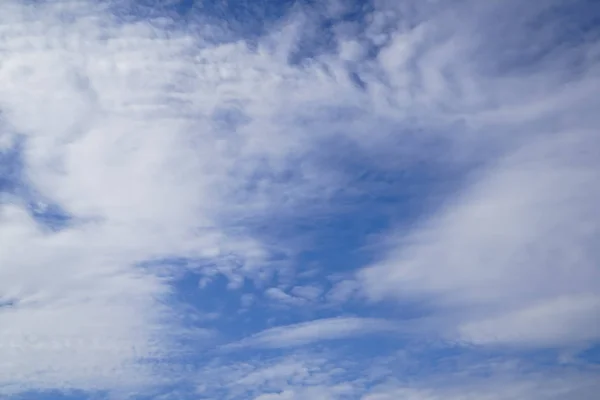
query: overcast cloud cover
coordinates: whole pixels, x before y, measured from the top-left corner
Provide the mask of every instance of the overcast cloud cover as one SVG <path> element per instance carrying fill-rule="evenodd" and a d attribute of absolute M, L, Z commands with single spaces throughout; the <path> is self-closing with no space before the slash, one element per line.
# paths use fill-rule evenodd
<path fill-rule="evenodd" d="M 373 0 L 281 1 L 1 0 L 0 5 L 0 398 L 55 400 L 71 399 L 448 400 L 592 400 L 600 391 L 600 85 L 600 3 L 592 0 Z"/>

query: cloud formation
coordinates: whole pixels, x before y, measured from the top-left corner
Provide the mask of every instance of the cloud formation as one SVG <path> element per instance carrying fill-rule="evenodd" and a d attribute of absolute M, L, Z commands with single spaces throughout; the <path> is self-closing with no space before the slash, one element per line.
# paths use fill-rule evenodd
<path fill-rule="evenodd" d="M 571 48 L 557 46 L 524 66 L 516 65 L 500 76 L 467 75 L 471 87 L 485 87 L 487 100 L 475 103 L 477 109 L 462 114 L 467 123 L 477 126 L 479 134 L 501 150 L 499 156 L 490 159 L 475 172 L 463 191 L 451 197 L 438 212 L 419 223 L 412 230 L 390 233 L 388 252 L 381 260 L 359 274 L 367 296 L 373 299 L 392 298 L 403 300 L 414 298 L 433 303 L 450 325 L 443 328 L 453 330 L 454 337 L 479 344 L 499 344 L 537 346 L 570 346 L 596 342 L 599 337 L 598 302 L 600 291 L 597 263 L 600 222 L 593 211 L 600 197 L 597 185 L 599 166 L 596 156 L 600 145 L 590 106 L 599 102 L 594 92 L 599 86 L 599 61 L 596 55 L 597 43 L 575 38 Z M 528 18 L 540 18 L 546 11 L 527 7 Z M 473 69 L 472 60 L 450 59 L 461 66 Z M 566 67 L 567 62 L 580 63 L 576 73 Z M 567 22 L 558 17 L 555 27 L 559 32 Z M 549 34 L 533 30 L 530 36 Z M 476 58 L 474 66 L 480 68 L 481 60 Z M 528 51 L 519 47 L 523 58 Z M 451 42 L 456 45 L 460 35 Z"/>
<path fill-rule="evenodd" d="M 180 397 L 279 399 L 337 398 L 390 399 L 480 398 L 490 392 L 489 398 L 588 399 L 592 392 L 587 366 L 557 381 L 558 372 L 543 370 L 523 377 L 494 370 L 489 382 L 473 376 L 448 386 L 436 378 L 417 385 L 398 381 L 398 370 L 386 362 L 368 368 L 345 355 L 314 353 L 321 340 L 337 349 L 339 339 L 374 340 L 382 334 L 410 344 L 423 339 L 517 352 L 543 348 L 566 353 L 592 347 L 600 341 L 600 235 L 599 138 L 600 44 L 588 2 L 452 1 L 375 1 L 359 6 L 349 1 L 329 1 L 316 8 L 297 5 L 253 34 L 193 5 L 184 19 L 169 4 L 145 6 L 132 2 L 70 0 L 27 2 L 4 0 L 0 5 L 0 393 L 5 396 L 35 390 L 118 391 L 121 397 L 183 382 L 199 388 Z M 351 231 L 358 238 L 335 250 L 360 247 L 369 257 L 325 257 L 318 232 L 333 227 L 335 218 L 351 220 L 380 210 L 384 220 L 362 231 L 360 224 L 340 223 L 337 231 Z M 188 321 L 178 279 L 189 273 L 197 277 L 198 309 L 215 299 L 224 309 L 233 296 L 239 310 L 206 310 L 222 322 Z M 288 352 L 288 357 L 239 362 L 233 351 L 226 356 L 203 351 L 214 342 L 219 345 L 231 338 L 230 350 Z M 227 283 L 208 299 L 207 289 L 224 276 Z M 303 358 L 292 352 L 300 345 L 308 354 Z M 543 384 L 552 380 L 552 394 Z M 222 387 L 209 387 L 214 378 Z"/>
<path fill-rule="evenodd" d="M 316 342 L 322 341 L 355 337 L 368 334 L 380 333 L 397 334 L 401 331 L 397 324 L 382 319 L 349 317 L 341 317 L 337 318 L 323 319 L 286 326 L 279 326 L 274 328 L 268 329 L 241 341 L 227 346 L 227 348 L 252 347 L 281 348 L 302 346 Z"/>

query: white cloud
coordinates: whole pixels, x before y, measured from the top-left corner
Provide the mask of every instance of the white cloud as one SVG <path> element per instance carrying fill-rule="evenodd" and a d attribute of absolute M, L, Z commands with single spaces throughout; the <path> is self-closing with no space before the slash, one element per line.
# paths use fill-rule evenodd
<path fill-rule="evenodd" d="M 305 299 L 309 301 L 316 301 L 321 295 L 323 291 L 320 287 L 312 285 L 307 285 L 303 286 L 296 286 L 290 291 L 297 296 Z"/>
<path fill-rule="evenodd" d="M 290 295 L 279 288 L 270 288 L 265 291 L 265 296 L 274 301 L 278 304 L 284 304 L 290 306 L 300 306 L 306 304 L 306 300 L 300 297 Z"/>
<path fill-rule="evenodd" d="M 466 192 L 427 223 L 398 238 L 397 245 L 382 262 L 360 273 L 370 297 L 416 298 L 435 302 L 449 315 L 457 315 L 457 325 L 466 324 L 460 331 L 475 342 L 521 343 L 544 345 L 569 345 L 579 341 L 598 340 L 597 304 L 600 293 L 600 276 L 596 267 L 600 222 L 593 211 L 600 198 L 594 182 L 600 178 L 595 160 L 578 152 L 598 146 L 583 135 L 572 132 L 568 139 L 549 139 L 524 149 L 495 166 Z"/>
<path fill-rule="evenodd" d="M 125 23 L 92 1 L 59 1 L 33 5 L 9 0 L 0 3 L 0 152 L 22 145 L 21 185 L 30 190 L 0 196 L 0 386 L 6 393 L 32 389 L 108 389 L 147 386 L 159 376 L 168 377 L 172 340 L 185 332 L 168 300 L 172 287 L 151 269 L 137 266 L 145 261 L 177 257 L 199 260 L 204 276 L 226 275 L 232 288 L 270 275 L 264 271 L 281 265 L 269 259 L 273 252 L 294 254 L 273 239 L 251 234 L 254 222 L 284 214 L 308 213 L 336 196 L 352 192 L 354 177 L 323 162 L 337 151 L 328 147 L 342 137 L 361 149 L 376 167 L 403 172 L 415 162 L 434 157 L 445 168 L 459 167 L 504 154 L 439 213 L 407 234 L 392 235 L 397 244 L 379 263 L 363 271 L 358 281 L 348 280 L 337 283 L 327 298 L 337 304 L 357 294 L 359 283 L 370 298 L 424 299 L 438 306 L 453 336 L 481 344 L 563 345 L 598 340 L 598 217 L 597 107 L 598 65 L 594 46 L 587 43 L 544 61 L 537 70 L 506 73 L 501 77 L 489 68 L 489 51 L 500 44 L 487 42 L 477 20 L 494 22 L 490 9 L 500 8 L 500 2 L 475 8 L 477 19 L 456 21 L 456 9 L 427 13 L 431 6 L 403 3 L 399 9 L 379 2 L 363 38 L 344 38 L 338 54 L 328 54 L 306 65 L 292 66 L 286 62 L 310 20 L 291 17 L 259 41 L 256 51 L 242 41 L 221 42 L 202 21 L 187 30 L 157 19 Z M 396 324 L 378 319 L 334 318 L 266 330 L 242 342 L 241 346 L 287 348 L 316 342 L 398 330 Z M 29 202 L 58 206 L 69 220 L 64 229 L 52 230 L 30 216 Z M 280 300 L 315 300 L 320 294 L 312 286 L 296 287 L 288 294 L 274 287 L 265 293 Z M 280 388 L 270 396 L 315 397 L 320 387 L 337 387 L 330 396 L 342 395 L 346 387 L 327 382 L 310 389 Z M 366 87 L 358 91 L 344 65 L 353 62 Z M 565 71 L 566 63 L 583 59 L 578 76 Z M 377 58 L 365 60 L 367 46 L 383 46 Z M 444 143 L 443 151 L 430 152 L 427 143 Z M 523 9 L 529 17 L 540 10 L 531 5 Z"/>
<path fill-rule="evenodd" d="M 152 368 L 139 361 L 163 356 L 168 344 L 168 338 L 160 324 L 170 321 L 163 308 L 152 299 L 165 296 L 168 292 L 159 279 L 115 264 L 110 245 L 95 233 L 74 229 L 51 235 L 40 230 L 26 213 L 20 207 L 4 205 L 0 217 L 0 240 L 3 249 L 0 255 L 0 292 L 13 302 L 13 306 L 0 308 L 0 357 L 3 361 L 0 365 L 0 384 L 26 389 L 50 387 L 101 388 L 108 384 L 112 387 L 151 382 Z M 114 382 L 114 369 L 119 371 L 121 382 Z M 159 341 L 166 347 L 156 346 Z"/>
<path fill-rule="evenodd" d="M 21 183 L 31 191 L 4 195 L 0 204 L 0 278 L 0 333 L 3 337 L 2 358 L 14 359 L 14 352 L 25 352 L 13 362 L 2 364 L 1 384 L 29 388 L 61 388 L 104 389 L 138 384 L 155 373 L 143 361 L 170 355 L 170 340 L 181 333 L 176 311 L 165 306 L 171 290 L 169 283 L 138 263 L 175 256 L 211 261 L 199 271 L 209 277 L 221 272 L 239 287 L 245 278 L 260 279 L 269 263 L 270 246 L 249 234 L 245 221 L 292 208 L 315 198 L 327 197 L 336 174 L 317 170 L 311 162 L 302 162 L 320 137 L 301 126 L 316 109 L 355 108 L 362 104 L 349 80 L 341 75 L 335 80 L 320 67 L 296 68 L 285 62 L 298 28 L 283 29 L 264 39 L 256 52 L 242 42 L 223 42 L 166 24 L 163 19 L 121 22 L 103 6 L 87 1 L 61 1 L 27 5 L 13 0 L 0 4 L 0 45 L 4 50 L 0 67 L 0 108 L 2 112 L 2 149 L 10 147 L 18 140 L 22 143 Z M 30 202 L 57 205 L 69 220 L 65 229 L 53 232 L 32 218 L 26 205 Z M 345 125 L 323 111 L 316 120 L 325 127 Z"/>
<path fill-rule="evenodd" d="M 316 286 L 306 285 L 304 286 L 296 286 L 289 290 L 289 293 L 280 288 L 268 288 L 264 293 L 267 298 L 273 301 L 272 305 L 279 306 L 284 305 L 294 307 L 305 306 L 309 306 L 317 301 L 322 291 L 322 289 Z"/>
<path fill-rule="evenodd" d="M 337 281 L 327 294 L 327 300 L 334 304 L 341 304 L 349 300 L 352 296 L 356 294 L 360 288 L 360 284 L 352 279 L 345 279 L 338 282 Z"/>
<path fill-rule="evenodd" d="M 533 305 L 525 305 L 521 308 L 496 317 L 484 318 L 463 324 L 459 328 L 459 335 L 470 342 L 481 344 L 508 343 L 538 346 L 550 346 L 558 344 L 581 344 L 592 343 L 600 337 L 600 296 L 586 295 L 573 295 L 545 300 Z"/>
<path fill-rule="evenodd" d="M 331 386 L 315 386 L 286 390 L 276 393 L 262 394 L 254 398 L 254 400 L 308 400 L 317 398 L 324 399 L 337 399 L 346 398 L 354 393 L 354 388 L 350 385 L 333 385 Z"/>
<path fill-rule="evenodd" d="M 380 333 L 398 333 L 400 330 L 397 324 L 382 319 L 370 318 L 346 317 L 322 319 L 290 325 L 271 328 L 256 334 L 237 343 L 227 345 L 226 348 L 233 349 L 244 347 L 283 348 L 301 346 L 320 341 L 340 339 Z"/>
<path fill-rule="evenodd" d="M 323 102 L 339 86 L 313 73 L 290 68 L 264 48 L 252 53 L 243 43 L 206 44 L 203 38 L 157 26 L 158 20 L 123 24 L 89 1 L 58 2 L 30 5 L 10 1 L 0 4 L 1 46 L 5 49 L 0 66 L 0 100 L 3 148 L 22 139 L 22 184 L 31 188 L 33 199 L 14 194 L 3 196 L 0 206 L 0 294 L 13 305 L 0 308 L 1 359 L 15 360 L 1 364 L 0 384 L 4 387 L 105 389 L 149 383 L 160 363 L 147 367 L 144 362 L 169 356 L 171 339 L 182 333 L 173 310 L 164 305 L 171 291 L 168 282 L 136 264 L 170 256 L 210 259 L 215 270 L 201 270 L 204 274 L 224 273 L 239 283 L 242 275 L 253 276 L 254 268 L 267 262 L 268 251 L 262 243 L 246 234 L 239 220 L 280 204 L 302 201 L 301 185 L 280 179 L 288 167 L 287 158 L 306 149 L 306 142 L 291 129 L 284 133 L 279 121 L 286 108 L 314 98 L 304 82 L 321 85 Z M 30 216 L 26 205 L 29 201 L 56 204 L 70 220 L 66 228 L 56 232 L 46 228 Z M 297 87 L 295 99 L 289 97 L 290 87 Z M 60 13 L 78 15 L 73 20 Z"/>
<path fill-rule="evenodd" d="M 419 301 L 434 307 L 443 323 L 440 334 L 481 344 L 540 346 L 580 346 L 599 341 L 597 302 L 600 295 L 600 276 L 598 272 L 600 220 L 595 210 L 600 198 L 598 187 L 600 165 L 595 155 L 600 151 L 597 125 L 600 120 L 591 110 L 598 105 L 600 63 L 595 41 L 575 40 L 573 46 L 548 48 L 548 54 L 524 65 L 509 56 L 511 51 L 531 60 L 533 50 L 515 44 L 518 36 L 527 33 L 542 46 L 548 45 L 547 30 L 527 28 L 526 21 L 535 19 L 546 12 L 545 6 L 518 5 L 512 2 L 491 2 L 474 10 L 478 21 L 467 19 L 457 25 L 456 10 L 441 12 L 423 24 L 391 39 L 390 45 L 380 55 L 381 64 L 395 87 L 403 89 L 395 100 L 430 118 L 460 116 L 465 124 L 458 136 L 449 131 L 448 166 L 472 162 L 480 167 L 470 174 L 467 184 L 431 216 L 410 227 L 393 231 L 386 240 L 389 251 L 357 275 L 364 294 L 372 300 Z M 517 8 L 521 19 L 505 24 L 495 24 L 495 12 L 509 13 Z M 549 24 L 557 33 L 572 21 L 562 21 L 559 16 Z M 500 43 L 492 37 L 495 28 L 501 30 L 507 39 Z M 573 73 L 566 64 L 580 60 L 579 73 Z"/>
<path fill-rule="evenodd" d="M 413 400 L 505 400 L 524 398 L 539 400 L 549 399 L 567 399 L 590 400 L 594 399 L 597 387 L 591 380 L 581 381 L 582 387 L 563 382 L 557 383 L 520 381 L 507 383 L 501 386 L 492 385 L 472 388 L 466 387 L 447 389 L 426 389 L 404 388 L 390 389 L 377 393 L 368 394 L 362 397 L 361 400 L 394 400 L 398 399 Z"/>
<path fill-rule="evenodd" d="M 394 399 L 423 400 L 449 399 L 454 400 L 504 400 L 524 398 L 538 400 L 580 399 L 586 400 L 595 398 L 599 385 L 596 378 L 597 369 L 578 370 L 574 368 L 552 369 L 531 371 L 527 364 L 508 360 L 498 363 L 488 360 L 481 363 L 462 363 L 458 369 L 448 372 L 421 377 L 418 382 L 411 381 L 395 376 L 365 392 L 360 400 L 390 400 Z"/>
<path fill-rule="evenodd" d="M 344 398 L 349 395 L 354 395 L 359 388 L 355 382 L 347 380 L 347 370 L 341 365 L 335 365 L 331 359 L 324 355 L 309 353 L 299 354 L 294 353 L 283 356 L 265 359 L 254 359 L 236 363 L 222 362 L 208 366 L 199 372 L 196 378 L 200 383 L 196 388 L 196 394 L 201 398 L 221 398 L 228 399 L 232 398 L 255 399 L 295 399 L 324 398 L 331 399 Z"/>
<path fill-rule="evenodd" d="M 212 361 L 196 375 L 197 386 L 194 391 L 199 398 L 248 399 L 281 399 L 306 400 L 314 398 L 376 400 L 401 399 L 427 400 L 446 399 L 483 399 L 496 400 L 520 398 L 539 400 L 593 399 L 598 387 L 596 367 L 566 367 L 531 370 L 533 362 L 522 362 L 512 359 L 486 359 L 475 362 L 462 354 L 451 360 L 444 357 L 411 359 L 392 352 L 383 357 L 368 357 L 361 359 L 353 355 L 330 351 L 318 353 L 305 349 L 300 352 L 288 352 L 282 356 L 270 356 L 262 355 L 241 361 L 237 359 Z M 422 370 L 422 362 L 436 364 L 435 368 Z"/>

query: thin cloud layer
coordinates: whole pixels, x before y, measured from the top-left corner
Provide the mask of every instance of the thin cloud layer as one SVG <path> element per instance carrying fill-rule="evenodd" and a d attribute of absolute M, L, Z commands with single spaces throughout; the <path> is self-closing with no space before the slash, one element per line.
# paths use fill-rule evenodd
<path fill-rule="evenodd" d="M 446 323 L 443 329 L 452 331 L 455 338 L 479 344 L 501 344 L 535 346 L 577 346 L 598 341 L 598 302 L 600 291 L 597 263 L 600 222 L 593 211 L 600 197 L 597 185 L 599 166 L 596 155 L 600 147 L 591 107 L 598 104 L 599 66 L 597 43 L 591 33 L 577 33 L 581 36 L 570 37 L 571 47 L 556 46 L 527 63 L 517 59 L 498 76 L 470 74 L 458 83 L 481 84 L 488 90 L 475 109 L 463 114 L 466 122 L 477 126 L 481 136 L 489 135 L 490 143 L 499 147 L 500 155 L 475 172 L 463 192 L 451 197 L 439 211 L 410 230 L 392 233 L 387 240 L 390 248 L 382 260 L 358 274 L 367 296 L 373 299 L 395 298 L 401 301 L 414 298 L 433 303 Z M 465 61 L 454 58 L 454 53 L 444 59 L 475 72 L 490 62 L 483 57 Z M 541 18 L 554 11 L 552 1 L 542 7 L 525 7 L 525 18 Z M 560 32 L 569 21 L 563 21 L 559 15 L 548 24 Z M 463 39 L 460 34 L 451 41 L 460 48 L 468 47 L 473 40 Z M 548 40 L 548 31 L 531 30 L 530 38 Z M 527 48 L 514 46 L 512 50 L 527 60 L 531 56 Z M 570 62 L 578 65 L 576 72 L 567 66 Z M 525 32 L 523 26 L 515 25 L 516 32 Z M 507 45 L 510 40 L 499 43 L 498 50 Z M 443 83 L 452 84 L 438 76 L 438 83 Z M 501 52 L 496 62 L 500 64 L 504 57 Z M 492 17 L 486 10 L 482 18 Z M 458 104 L 466 97 L 458 96 Z M 483 152 L 490 151 L 484 143 Z"/>
<path fill-rule="evenodd" d="M 32 2 L 5 0 L 0 5 L 0 394 L 8 396 L 30 391 L 76 390 L 138 396 L 181 384 L 163 398 L 342 399 L 530 398 L 535 399 L 591 399 L 593 367 L 569 368 L 565 379 L 537 364 L 520 380 L 518 372 L 488 371 L 489 381 L 468 374 L 451 385 L 421 369 L 412 382 L 401 381 L 397 361 L 359 362 L 409 346 L 426 346 L 429 358 L 458 343 L 481 350 L 517 352 L 524 358 L 532 348 L 572 354 L 600 342 L 600 232 L 599 141 L 600 43 L 590 2 L 448 1 L 375 1 L 359 5 L 349 1 L 329 1 L 319 6 L 298 5 L 279 8 L 251 36 L 240 18 L 228 25 L 226 16 L 192 4 L 186 14 L 174 5 L 59 0 Z M 323 341 L 335 351 L 316 353 Z M 303 358 L 293 352 L 298 346 L 307 352 Z M 239 355 L 256 351 L 250 362 Z M 349 356 L 346 342 L 357 343 Z M 552 393 L 542 383 L 553 380 Z"/>
<path fill-rule="evenodd" d="M 560 138 L 524 149 L 495 166 L 456 202 L 413 232 L 398 238 L 398 245 L 382 263 L 367 269 L 362 273 L 369 296 L 423 297 L 437 302 L 442 309 L 450 313 L 458 312 L 459 333 L 464 339 L 482 343 L 491 342 L 538 345 L 566 345 L 597 340 L 600 333 L 597 319 L 600 271 L 596 268 L 599 225 L 593 211 L 600 197 L 595 184 L 599 177 L 596 162 L 581 152 L 596 146 L 572 131 L 567 139 Z M 388 278 L 382 282 L 380 275 Z"/>
<path fill-rule="evenodd" d="M 398 325 L 382 319 L 349 317 L 334 318 L 317 320 L 286 326 L 280 326 L 266 330 L 241 341 L 227 346 L 227 348 L 256 347 L 277 348 L 296 347 L 326 340 L 331 340 L 355 337 L 377 333 L 399 334 L 400 330 Z"/>
<path fill-rule="evenodd" d="M 288 65 L 285 56 L 297 28 L 284 26 L 278 38 L 265 38 L 265 45 L 253 51 L 243 42 L 214 43 L 212 37 L 182 30 L 161 20 L 121 22 L 106 5 L 78 1 L 31 4 L 7 2 L 2 5 L 3 54 L 0 99 L 3 121 L 3 142 L 21 158 L 14 191 L 6 189 L 2 205 L 2 299 L 6 303 L 1 312 L 5 359 L 15 360 L 15 350 L 24 349 L 31 354 L 5 364 L 2 384 L 25 388 L 99 388 L 137 384 L 146 361 L 159 361 L 173 351 L 169 344 L 179 336 L 178 316 L 163 313 L 170 294 L 169 279 L 143 267 L 149 261 L 174 257 L 194 259 L 211 266 L 200 271 L 205 275 L 225 274 L 234 282 L 254 277 L 254 269 L 269 267 L 269 247 L 248 234 L 245 219 L 301 204 L 329 189 L 330 176 L 315 170 L 313 163 L 292 170 L 316 142 L 296 120 L 324 104 L 328 107 L 356 107 L 351 83 L 337 82 L 318 67 L 303 69 Z M 107 372 L 107 381 L 98 380 L 98 373 L 123 369 L 134 375 Z M 48 358 L 36 359 L 37 347 L 47 348 Z M 325 113 L 320 124 L 339 124 Z M 66 221 L 59 230 L 52 227 L 56 220 Z M 331 98 L 341 99 L 340 104 L 329 104 Z M 28 344 L 32 334 L 37 345 Z M 56 213 L 42 212 L 51 207 Z"/>
<path fill-rule="evenodd" d="M 229 363 L 215 362 L 200 371 L 197 377 L 199 384 L 193 388 L 196 396 L 202 399 L 222 398 L 275 399 L 307 400 L 311 398 L 377 400 L 400 399 L 430 400 L 441 399 L 486 399 L 495 400 L 519 398 L 529 398 L 537 400 L 562 398 L 593 399 L 598 387 L 594 370 L 577 371 L 564 367 L 542 373 L 530 371 L 530 365 L 509 359 L 499 360 L 488 360 L 484 363 L 472 362 L 444 365 L 449 361 L 441 357 L 437 360 L 438 366 L 421 374 L 415 380 L 415 373 L 418 369 L 418 362 L 397 354 L 365 359 L 355 356 L 348 357 L 335 352 L 290 352 L 283 356 L 266 357 L 261 354 L 260 361 L 253 359 Z M 403 373 L 392 373 L 392 366 L 398 371 Z M 369 363 L 366 369 L 361 363 Z"/>

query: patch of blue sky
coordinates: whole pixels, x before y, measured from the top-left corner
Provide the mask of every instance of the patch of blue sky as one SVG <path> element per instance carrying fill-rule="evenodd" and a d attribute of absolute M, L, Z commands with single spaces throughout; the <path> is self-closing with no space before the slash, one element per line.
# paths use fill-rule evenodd
<path fill-rule="evenodd" d="M 0 150 L 0 193 L 11 193 L 17 190 L 21 184 L 20 183 L 20 177 L 22 165 L 20 154 L 19 145 L 14 145 L 6 149 Z"/>
<path fill-rule="evenodd" d="M 110 11 L 119 19 L 125 21 L 148 21 L 160 19 L 174 30 L 198 30 L 198 22 L 212 25 L 214 37 L 204 37 L 205 41 L 236 40 L 243 39 L 252 43 L 259 36 L 267 32 L 267 28 L 273 25 L 286 16 L 295 5 L 306 3 L 310 3 L 310 0 L 288 0 L 257 2 L 246 0 L 221 1 L 217 0 L 180 0 L 168 1 L 146 0 L 131 0 L 117 3 L 107 1 Z"/>
<path fill-rule="evenodd" d="M 421 174 L 415 169 L 400 176 L 383 171 L 364 171 L 364 164 L 357 163 L 353 167 L 345 165 L 346 172 L 359 178 L 350 184 L 360 194 L 344 196 L 330 203 L 324 210 L 308 216 L 284 216 L 274 215 L 267 220 L 262 219 L 257 227 L 248 229 L 254 236 L 284 246 L 301 242 L 303 250 L 286 261 L 292 270 L 284 269 L 266 283 L 272 287 L 285 286 L 288 292 L 296 286 L 313 286 L 328 292 L 339 279 L 376 260 L 379 249 L 375 244 L 378 235 L 393 226 L 404 225 L 407 229 L 422 216 L 430 214 L 440 203 L 444 197 L 440 194 L 459 184 L 460 174 L 453 180 L 443 174 L 435 174 L 423 165 Z M 226 276 L 216 277 L 210 280 L 208 284 L 202 285 L 203 275 L 188 274 L 176 283 L 178 301 L 197 307 L 203 313 L 215 316 L 205 323 L 228 335 L 235 335 L 239 338 L 265 329 L 271 324 L 293 324 L 309 319 L 333 317 L 342 313 L 350 315 L 370 317 L 392 317 L 406 319 L 427 315 L 428 307 L 426 302 L 406 303 L 401 309 L 388 304 L 370 305 L 360 301 L 350 301 L 342 305 L 330 306 L 324 304 L 324 294 L 315 300 L 301 305 L 275 304 L 265 294 L 265 286 L 257 287 L 249 279 L 238 289 L 228 287 L 229 281 Z M 251 297 L 251 303 L 240 312 L 242 296 Z M 358 160 L 350 155 L 347 160 Z"/>
<path fill-rule="evenodd" d="M 600 366 L 600 345 L 594 345 L 580 352 L 576 352 L 575 356 L 576 358 L 585 361 L 583 362 L 594 364 Z"/>
<path fill-rule="evenodd" d="M 342 23 L 353 31 L 359 32 L 364 31 L 370 14 L 374 9 L 372 1 L 340 1 L 338 6 L 331 7 L 338 2 L 323 2 L 312 0 L 268 0 L 264 1 L 238 0 L 223 1 L 215 0 L 178 0 L 165 2 L 153 0 L 131 0 L 117 3 L 107 2 L 114 15 L 124 21 L 150 21 L 160 19 L 169 29 L 187 31 L 196 31 L 199 25 L 212 25 L 214 37 L 204 36 L 204 40 L 228 41 L 243 40 L 251 47 L 257 43 L 257 39 L 267 34 L 274 28 L 280 28 L 287 23 L 289 18 L 300 15 L 300 11 L 311 20 L 310 29 L 302 30 L 295 50 L 291 52 L 289 59 L 291 64 L 301 64 L 320 54 L 331 52 L 336 49 L 336 31 Z M 380 46 L 373 46 L 365 41 L 368 55 L 374 56 Z"/>
<path fill-rule="evenodd" d="M 3 193 L 8 201 L 23 202 L 33 219 L 44 228 L 56 231 L 65 228 L 71 221 L 71 216 L 60 207 L 42 196 L 28 183 L 26 178 L 23 174 L 23 165 L 22 154 L 24 142 L 22 138 L 18 138 L 12 146 L 4 150 L 0 150 L 0 197 Z"/>
<path fill-rule="evenodd" d="M 417 153 L 430 154 L 426 159 L 419 155 L 408 154 L 405 161 L 394 158 L 394 150 L 400 150 L 406 143 L 398 143 L 396 148 L 389 148 L 389 154 L 366 154 L 353 144 L 340 137 L 322 144 L 323 155 L 313 154 L 322 170 L 336 170 L 348 178 L 343 188 L 320 207 L 315 205 L 313 215 L 272 215 L 261 220 L 254 234 L 269 241 L 276 239 L 280 242 L 299 240 L 308 245 L 297 257 L 297 268 L 302 271 L 317 269 L 319 273 L 336 274 L 350 272 L 374 260 L 374 254 L 379 250 L 372 247 L 378 235 L 393 226 L 399 226 L 408 229 L 421 219 L 433 214 L 444 202 L 449 195 L 456 192 L 467 183 L 473 166 L 469 164 L 453 168 L 444 167 L 440 161 L 437 153 L 442 154 L 443 146 L 436 148 L 427 144 L 411 146 L 421 147 Z M 393 168 L 381 168 L 381 162 L 383 157 L 389 157 Z M 396 170 L 398 165 L 405 165 L 400 171 Z"/>

